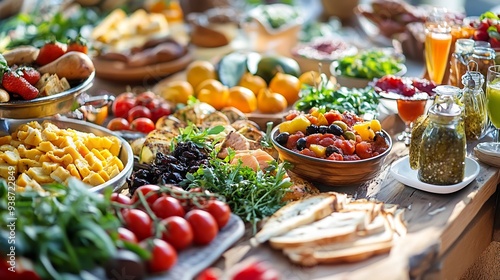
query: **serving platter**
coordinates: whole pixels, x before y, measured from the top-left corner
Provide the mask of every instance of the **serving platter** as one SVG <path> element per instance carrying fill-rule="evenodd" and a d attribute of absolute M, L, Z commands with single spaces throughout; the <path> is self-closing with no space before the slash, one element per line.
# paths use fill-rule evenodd
<path fill-rule="evenodd" d="M 231 215 L 227 225 L 221 229 L 216 237 L 209 245 L 201 247 L 191 247 L 178 253 L 178 259 L 177 264 L 166 273 L 156 275 L 152 275 L 146 279 L 148 280 L 187 280 L 194 279 L 197 275 L 214 262 L 228 249 L 244 235 L 245 230 L 245 226 L 242 220 L 234 214 Z"/>
<path fill-rule="evenodd" d="M 465 161 L 465 175 L 463 181 L 459 183 L 451 185 L 435 185 L 422 182 L 418 179 L 418 171 L 411 168 L 409 162 L 409 156 L 406 156 L 393 163 L 390 170 L 393 177 L 401 183 L 414 188 L 428 192 L 440 194 L 449 194 L 460 190 L 469 184 L 478 176 L 480 169 L 479 164 L 474 159 L 466 157 Z"/>
<path fill-rule="evenodd" d="M 74 108 L 75 100 L 83 93 L 92 87 L 95 74 L 93 71 L 92 74 L 86 79 L 71 87 L 70 89 L 59 93 L 30 100 L 16 100 L 4 103 L 0 103 L 0 118 L 25 119 L 46 117 L 69 112 Z"/>
<path fill-rule="evenodd" d="M 100 78 L 113 81 L 124 82 L 144 81 L 154 79 L 160 79 L 164 77 L 178 72 L 186 68 L 191 61 L 193 61 L 193 56 L 191 50 L 181 57 L 171 61 L 167 62 L 153 64 L 141 67 L 127 67 L 126 63 L 120 61 L 102 60 L 104 59 L 92 58 L 96 69 L 96 76 Z"/>
<path fill-rule="evenodd" d="M 37 118 L 35 119 L 19 119 L 15 120 L 11 119 L 0 119 L 0 137 L 14 132 L 20 125 L 25 124 L 31 121 L 43 122 L 43 121 L 47 120 L 54 124 L 61 129 L 66 129 L 70 128 L 78 131 L 95 134 L 97 136 L 113 136 L 118 138 L 121 143 L 121 149 L 118 157 L 123 162 L 124 166 L 123 170 L 116 176 L 103 184 L 90 188 L 90 191 L 95 192 L 100 192 L 108 188 L 112 188 L 116 190 L 120 188 L 125 184 L 127 179 L 132 174 L 134 161 L 132 149 L 128 142 L 113 132 L 101 126 L 91 123 L 73 119 L 65 118 Z"/>

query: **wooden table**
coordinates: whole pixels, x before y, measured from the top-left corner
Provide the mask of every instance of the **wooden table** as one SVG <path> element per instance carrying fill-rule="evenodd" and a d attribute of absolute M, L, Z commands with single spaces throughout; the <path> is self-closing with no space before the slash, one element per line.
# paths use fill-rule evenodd
<path fill-rule="evenodd" d="M 396 241 L 390 254 L 374 257 L 360 263 L 336 265 L 324 265 L 308 268 L 292 265 L 280 251 L 271 249 L 267 244 L 252 248 L 247 241 L 242 241 L 223 255 L 225 263 L 219 262 L 220 266 L 230 266 L 243 258 L 254 256 L 269 262 L 282 273 L 284 279 L 426 279 L 458 279 L 488 245 L 492 241 L 496 198 L 495 193 L 500 180 L 499 169 L 480 163 L 481 170 L 477 179 L 463 189 L 453 194 L 432 194 L 405 186 L 394 179 L 389 172 L 390 163 L 408 154 L 408 149 L 400 142 L 395 142 L 393 149 L 387 159 L 385 167 L 378 178 L 357 188 L 335 188 L 323 189 L 351 194 L 356 198 L 376 199 L 388 203 L 396 204 L 405 209 L 405 218 L 408 229 L 407 235 Z M 402 130 L 403 124 L 396 115 L 391 115 L 382 122 L 382 126 L 393 135 Z M 468 143 L 468 150 L 472 151 L 476 143 Z"/>

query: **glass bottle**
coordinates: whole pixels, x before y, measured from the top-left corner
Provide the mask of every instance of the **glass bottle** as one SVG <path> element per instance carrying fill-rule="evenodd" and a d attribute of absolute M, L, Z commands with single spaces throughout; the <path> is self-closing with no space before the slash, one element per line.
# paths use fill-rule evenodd
<path fill-rule="evenodd" d="M 459 87 L 461 78 L 467 70 L 467 62 L 469 57 L 472 53 L 474 49 L 475 42 L 471 39 L 458 39 L 455 44 L 455 50 L 450 59 L 450 67 L 449 84 L 453 86 Z"/>
<path fill-rule="evenodd" d="M 468 71 L 462 78 L 463 89 L 462 100 L 464 107 L 464 124 L 466 139 L 469 140 L 476 140 L 482 138 L 486 133 L 488 126 L 488 118 L 486 110 L 486 103 L 484 91 L 483 92 L 484 77 L 479 71 Z"/>
<path fill-rule="evenodd" d="M 475 46 L 472 54 L 469 59 L 476 62 L 478 67 L 478 71 L 485 77 L 487 76 L 488 68 L 491 66 L 495 65 L 495 59 L 496 55 L 495 50 L 489 47 L 479 47 Z M 487 85 L 483 85 L 483 91 L 485 91 L 485 86 Z"/>
<path fill-rule="evenodd" d="M 414 124 L 411 135 L 411 139 L 409 149 L 409 157 L 410 167 L 415 170 L 418 170 L 420 165 L 419 161 L 421 145 L 422 137 L 424 132 L 428 126 L 430 121 L 428 114 L 424 114 L 417 119 Z M 438 104 L 445 103 L 451 100 L 456 104 L 463 109 L 461 99 L 461 91 L 458 87 L 447 85 L 440 85 L 435 88 L 434 91 L 436 94 L 433 105 Z"/>
<path fill-rule="evenodd" d="M 425 183 L 437 185 L 449 185 L 459 183 L 463 181 L 465 170 L 466 142 L 465 133 L 463 127 L 462 108 L 454 102 L 452 98 L 447 97 L 447 101 L 433 105 L 429 110 L 429 123 L 422 136 L 421 145 L 419 156 L 419 162 L 418 179 Z"/>

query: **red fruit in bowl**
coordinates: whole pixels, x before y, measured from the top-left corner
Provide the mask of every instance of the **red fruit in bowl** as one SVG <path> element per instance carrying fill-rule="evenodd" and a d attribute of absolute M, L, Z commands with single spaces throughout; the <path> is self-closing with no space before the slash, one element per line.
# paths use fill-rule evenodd
<path fill-rule="evenodd" d="M 489 37 L 488 32 L 484 30 L 476 30 L 474 33 L 473 37 L 475 41 L 488 41 Z"/>
<path fill-rule="evenodd" d="M 500 40 L 496 38 L 490 38 L 489 42 L 491 46 L 491 48 L 496 49 L 500 49 Z"/>

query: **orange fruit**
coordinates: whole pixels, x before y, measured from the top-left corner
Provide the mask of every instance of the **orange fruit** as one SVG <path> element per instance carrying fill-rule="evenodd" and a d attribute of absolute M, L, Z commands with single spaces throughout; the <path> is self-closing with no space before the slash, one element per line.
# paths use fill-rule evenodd
<path fill-rule="evenodd" d="M 235 86 L 229 89 L 229 97 L 227 102 L 227 106 L 231 106 L 236 108 L 245 113 L 249 113 L 255 111 L 257 108 L 257 99 L 254 93 L 250 89 L 240 86 Z"/>
<path fill-rule="evenodd" d="M 257 106 L 258 110 L 262 113 L 271 114 L 278 113 L 283 111 L 287 108 L 288 104 L 287 100 L 281 94 L 272 92 L 268 89 L 262 89 L 259 93 L 257 100 Z"/>
<path fill-rule="evenodd" d="M 300 80 L 301 84 L 305 84 L 311 86 L 319 86 L 321 82 L 321 74 L 317 71 L 309 71 L 302 73 L 299 77 L 299 82 Z"/>
<path fill-rule="evenodd" d="M 239 86 L 245 87 L 251 90 L 255 95 L 256 96 L 259 94 L 260 90 L 267 87 L 267 84 L 263 78 L 259 76 L 253 75 L 251 73 L 247 72 L 242 77 L 239 83 Z"/>
<path fill-rule="evenodd" d="M 199 84 L 206 80 L 211 79 L 216 79 L 216 73 L 214 65 L 208 61 L 201 60 L 197 60 L 190 63 L 187 68 L 186 71 L 187 82 L 191 84 L 193 88 L 197 88 Z"/>
<path fill-rule="evenodd" d="M 270 82 L 269 89 L 273 92 L 278 93 L 282 95 L 286 98 L 288 104 L 292 104 L 299 99 L 299 95 L 301 87 L 301 83 L 299 79 L 293 75 L 281 73 L 277 73 Z"/>
<path fill-rule="evenodd" d="M 210 79 L 200 84 L 197 90 L 197 97 L 199 101 L 204 102 L 212 106 L 216 109 L 219 110 L 226 106 L 227 106 L 227 102 L 229 97 L 229 92 L 228 88 L 218 81 L 218 80 Z"/>
<path fill-rule="evenodd" d="M 166 85 L 166 87 L 161 90 L 160 94 L 165 100 L 170 101 L 176 104 L 178 103 L 187 104 L 188 98 L 194 94 L 194 90 L 190 83 L 186 81 L 172 81 Z"/>

